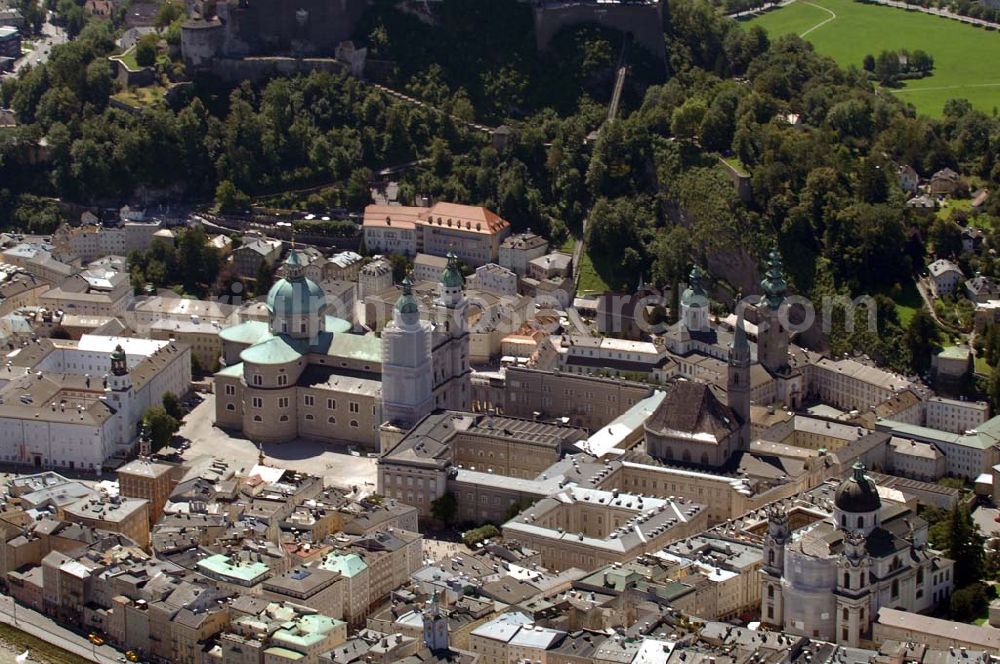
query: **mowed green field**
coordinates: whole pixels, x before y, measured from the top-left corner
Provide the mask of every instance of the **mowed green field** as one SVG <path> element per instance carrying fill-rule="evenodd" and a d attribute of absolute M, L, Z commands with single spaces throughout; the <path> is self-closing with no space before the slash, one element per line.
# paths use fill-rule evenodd
<path fill-rule="evenodd" d="M 791 4 L 742 23 L 746 25 L 762 25 L 772 37 L 792 33 L 802 36 L 813 44 L 818 52 L 831 56 L 842 66 L 854 65 L 860 67 L 865 53 L 876 55 L 882 50 L 923 49 L 934 57 L 935 65 L 933 75 L 924 79 L 904 82 L 904 87 L 891 90 L 926 115 L 940 116 L 945 102 L 952 98 L 966 98 L 977 108 L 989 113 L 1000 106 L 1000 32 L 990 31 L 941 17 L 890 7 L 862 4 L 853 0 L 797 0 Z"/>

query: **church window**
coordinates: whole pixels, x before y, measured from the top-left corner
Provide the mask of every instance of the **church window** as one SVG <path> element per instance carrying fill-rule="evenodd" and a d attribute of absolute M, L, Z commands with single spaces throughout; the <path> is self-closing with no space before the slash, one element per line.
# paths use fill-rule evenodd
<path fill-rule="evenodd" d="M 773 599 L 774 597 L 774 587 L 772 586 L 768 586 L 768 599 Z"/>
<path fill-rule="evenodd" d="M 287 408 L 289 404 L 289 400 L 288 397 L 280 397 L 278 400 L 278 407 L 281 408 Z"/>
<path fill-rule="evenodd" d="M 916 582 L 918 585 L 924 583 L 924 570 L 922 567 L 917 569 L 916 578 Z"/>
<path fill-rule="evenodd" d="M 893 579 L 891 585 L 891 597 L 894 599 L 898 597 L 899 593 L 899 583 L 898 579 Z"/>
<path fill-rule="evenodd" d="M 842 619 L 846 622 L 849 618 L 849 612 L 847 608 L 845 606 L 842 611 Z"/>
<path fill-rule="evenodd" d="M 359 404 L 356 402 L 350 402 L 349 405 L 349 409 L 351 413 L 358 413 L 359 411 Z"/>
<path fill-rule="evenodd" d="M 768 606 L 767 611 L 768 620 L 769 619 L 773 619 L 774 617 L 774 610 L 772 606 Z"/>
<path fill-rule="evenodd" d="M 288 381 L 288 376 L 285 374 L 280 374 L 277 378 L 277 383 L 279 386 L 283 386 L 287 385 Z"/>
<path fill-rule="evenodd" d="M 857 521 L 857 527 L 859 528 L 863 528 L 864 526 L 864 520 L 863 516 L 858 516 Z"/>
<path fill-rule="evenodd" d="M 305 395 L 304 398 L 304 405 L 309 406 L 313 406 L 315 402 L 315 399 L 313 395 Z"/>
<path fill-rule="evenodd" d="M 768 555 L 769 561 L 769 565 L 774 565 L 775 559 L 774 551 L 773 550 L 769 550 Z M 769 588 L 771 595 L 773 595 L 773 588 Z"/>
<path fill-rule="evenodd" d="M 256 422 L 262 422 L 262 419 L 260 415 L 256 415 L 253 417 L 253 421 Z"/>
<path fill-rule="evenodd" d="M 851 586 L 850 581 L 850 577 L 849 573 L 845 572 L 844 575 L 843 580 L 843 584 L 845 588 L 850 589 Z"/>
<path fill-rule="evenodd" d="M 336 418 L 332 416 L 331 416 L 329 417 L 328 418 L 328 423 L 331 424 L 336 424 Z"/>
<path fill-rule="evenodd" d="M 336 409 L 336 400 L 334 399 L 327 399 L 327 408 L 331 410 Z"/>
<path fill-rule="evenodd" d="M 282 422 L 287 422 L 289 419 L 287 415 L 281 415 L 280 420 Z"/>
<path fill-rule="evenodd" d="M 310 421 L 314 420 L 314 416 L 311 414 L 306 414 L 305 416 L 305 420 Z"/>
<path fill-rule="evenodd" d="M 847 641 L 849 639 L 849 635 L 848 628 L 844 627 L 843 629 L 842 627 L 842 639 L 843 641 Z"/>
<path fill-rule="evenodd" d="M 235 408 L 234 404 L 230 403 L 226 405 L 226 410 L 230 411 L 234 411 L 236 409 Z"/>
<path fill-rule="evenodd" d="M 253 374 L 252 379 L 252 384 L 257 386 L 261 385 L 263 381 L 263 377 L 259 374 Z"/>

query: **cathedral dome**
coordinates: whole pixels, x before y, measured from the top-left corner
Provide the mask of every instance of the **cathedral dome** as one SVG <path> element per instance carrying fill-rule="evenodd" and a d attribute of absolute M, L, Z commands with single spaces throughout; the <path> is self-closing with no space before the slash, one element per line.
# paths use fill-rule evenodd
<path fill-rule="evenodd" d="M 324 308 L 325 302 L 325 294 L 320 286 L 302 274 L 302 263 L 297 251 L 293 248 L 284 263 L 286 270 L 286 277 L 278 280 L 271 288 L 266 299 L 266 307 L 273 316 L 318 316 Z"/>
<path fill-rule="evenodd" d="M 865 468 L 860 462 L 854 465 L 852 476 L 844 480 L 836 490 L 835 499 L 835 506 L 844 512 L 853 513 L 864 513 L 875 512 L 882 506 L 875 483 L 864 474 Z"/>

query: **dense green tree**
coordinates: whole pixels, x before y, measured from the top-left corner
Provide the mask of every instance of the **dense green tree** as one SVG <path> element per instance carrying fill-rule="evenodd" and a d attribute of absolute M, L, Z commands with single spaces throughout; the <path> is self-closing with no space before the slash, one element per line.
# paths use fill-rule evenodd
<path fill-rule="evenodd" d="M 946 555 L 955 561 L 954 572 L 955 587 L 960 589 L 982 580 L 984 568 L 984 539 L 965 505 L 959 501 L 953 508 L 950 514 L 946 534 Z"/>
<path fill-rule="evenodd" d="M 905 331 L 904 344 L 909 356 L 909 365 L 915 371 L 922 374 L 929 369 L 932 355 L 938 348 L 938 328 L 930 313 L 925 308 L 920 308 L 912 317 Z"/>
<path fill-rule="evenodd" d="M 135 59 L 138 66 L 147 67 L 154 65 L 156 60 L 158 37 L 154 34 L 145 35 L 139 39 L 135 47 Z"/>
<path fill-rule="evenodd" d="M 153 450 L 157 451 L 170 443 L 174 434 L 179 430 L 179 424 L 178 420 L 168 414 L 162 405 L 156 405 L 148 408 L 145 412 L 143 418 L 143 422 L 149 427 L 152 443 Z"/>
<path fill-rule="evenodd" d="M 162 405 L 166 413 L 177 420 L 179 420 L 184 416 L 184 411 L 176 394 L 168 391 L 162 396 Z"/>
<path fill-rule="evenodd" d="M 457 499 L 454 493 L 447 491 L 443 495 L 431 502 L 431 514 L 437 521 L 446 525 L 452 525 L 457 517 L 458 507 Z"/>

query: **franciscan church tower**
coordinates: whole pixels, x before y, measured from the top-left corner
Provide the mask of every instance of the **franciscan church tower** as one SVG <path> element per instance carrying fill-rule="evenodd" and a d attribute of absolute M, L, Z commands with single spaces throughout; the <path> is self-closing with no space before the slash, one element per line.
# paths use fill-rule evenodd
<path fill-rule="evenodd" d="M 777 401 L 792 409 L 799 409 L 804 391 L 804 380 L 801 370 L 789 361 L 789 353 L 790 333 L 783 321 L 787 322 L 789 314 L 786 298 L 787 285 L 783 272 L 781 257 L 776 247 L 769 254 L 768 269 L 761 283 L 763 294 L 758 305 L 758 315 L 757 360 L 775 380 Z"/>
<path fill-rule="evenodd" d="M 749 449 L 751 417 L 751 351 L 745 330 L 743 309 L 738 306 L 737 317 L 734 333 L 733 341 L 729 349 L 728 364 L 727 397 L 728 406 L 732 409 L 740 421 L 740 449 L 745 450 Z"/>
<path fill-rule="evenodd" d="M 429 322 L 421 319 L 418 302 L 412 291 L 411 281 L 407 276 L 402 283 L 402 294 L 394 306 L 393 319 L 384 329 L 382 335 L 383 360 L 382 379 L 383 416 L 386 421 L 407 430 L 433 409 L 432 326 Z"/>
<path fill-rule="evenodd" d="M 763 294 L 759 307 L 758 336 L 758 361 L 772 374 L 781 373 L 788 368 L 788 355 L 789 335 L 781 320 L 783 316 L 788 317 L 784 308 L 787 285 L 783 275 L 781 258 L 776 247 L 770 252 L 768 269 L 761 283 Z"/>

